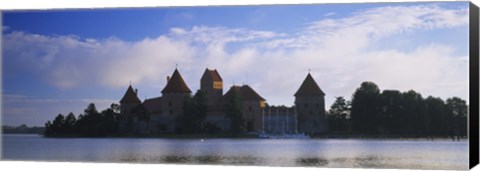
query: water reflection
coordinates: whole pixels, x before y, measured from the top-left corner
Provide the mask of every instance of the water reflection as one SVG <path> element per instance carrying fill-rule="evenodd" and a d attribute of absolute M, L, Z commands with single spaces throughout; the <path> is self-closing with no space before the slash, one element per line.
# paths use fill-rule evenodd
<path fill-rule="evenodd" d="M 203 142 L 196 140 L 150 139 L 124 139 L 120 138 L 112 139 L 105 138 L 101 139 L 48 139 L 40 137 L 3 136 L 2 159 L 11 160 L 62 161 L 116 162 L 146 163 L 187 164 L 228 165 L 284 166 L 351 168 L 392 168 L 415 169 L 468 169 L 468 142 L 434 141 L 370 140 L 268 140 L 246 139 L 237 140 L 227 139 L 208 139 Z"/>
<path fill-rule="evenodd" d="M 321 158 L 299 158 L 297 159 L 296 160 L 297 166 L 325 166 L 329 163 L 328 160 Z"/>
<path fill-rule="evenodd" d="M 212 164 L 235 165 L 262 165 L 267 164 L 264 159 L 258 157 L 246 156 L 219 156 L 215 155 L 195 156 L 190 156 L 170 155 L 158 157 L 154 160 L 155 156 L 149 159 L 147 158 L 141 158 L 135 155 L 128 155 L 124 156 L 120 159 L 122 162 L 145 163 L 155 163 L 178 164 Z"/>

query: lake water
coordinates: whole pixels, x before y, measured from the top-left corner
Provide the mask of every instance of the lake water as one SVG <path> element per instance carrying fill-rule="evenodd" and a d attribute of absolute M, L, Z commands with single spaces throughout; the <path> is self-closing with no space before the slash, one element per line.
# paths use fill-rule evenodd
<path fill-rule="evenodd" d="M 281 166 L 286 166 L 352 168 L 399 168 L 422 169 L 468 169 L 468 141 L 454 142 L 450 140 L 437 140 L 433 141 L 419 140 L 333 140 L 313 139 L 309 140 L 281 139 L 206 139 L 202 141 L 198 139 L 172 139 L 150 138 L 44 138 L 38 135 L 15 135 L 3 134 L 2 139 L 2 160 L 66 161 L 152 163 L 166 163 L 199 164 Z"/>

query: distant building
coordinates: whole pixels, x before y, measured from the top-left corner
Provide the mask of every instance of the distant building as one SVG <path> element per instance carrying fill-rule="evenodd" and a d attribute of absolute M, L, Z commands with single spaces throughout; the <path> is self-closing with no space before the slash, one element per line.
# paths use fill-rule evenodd
<path fill-rule="evenodd" d="M 251 132 L 292 133 L 296 132 L 307 133 L 320 133 L 328 131 L 328 127 L 325 120 L 325 102 L 324 98 L 325 94 L 316 83 L 313 78 L 309 73 L 297 92 L 294 94 L 295 98 L 295 106 L 291 107 L 281 106 L 269 106 L 264 98 L 248 85 L 244 85 L 240 86 L 234 85 L 223 95 L 223 82 L 222 78 L 216 69 L 206 69 L 201 78 L 200 83 L 200 91 L 205 94 L 208 111 L 204 121 L 204 125 L 208 124 L 216 126 L 221 131 L 226 131 L 230 129 L 230 120 L 225 114 L 224 109 L 226 98 L 231 95 L 234 91 L 238 93 L 242 102 L 242 114 L 245 121 L 245 132 Z M 186 97 L 192 96 L 192 92 L 183 79 L 178 69 L 175 69 L 171 77 L 167 77 L 167 83 L 161 92 L 163 96 L 147 99 L 142 103 L 137 96 L 138 91 L 129 86 L 124 96 L 120 101 L 121 115 L 121 119 L 119 127 L 121 132 L 128 132 L 128 130 L 132 130 L 137 133 L 173 133 L 175 130 L 175 118 L 183 114 L 183 102 Z"/>

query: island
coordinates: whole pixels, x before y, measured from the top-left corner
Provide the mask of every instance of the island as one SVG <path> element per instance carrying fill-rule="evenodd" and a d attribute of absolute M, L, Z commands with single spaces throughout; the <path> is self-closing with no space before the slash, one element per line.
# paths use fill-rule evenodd
<path fill-rule="evenodd" d="M 456 141 L 467 136 L 467 124 L 468 106 L 465 100 L 455 97 L 449 98 L 445 101 L 441 98 L 429 96 L 425 98 L 420 94 L 412 90 L 401 92 L 397 90 L 381 90 L 375 83 L 366 81 L 362 83 L 353 94 L 351 100 L 347 100 L 343 97 L 338 97 L 327 112 L 325 108 L 325 94 L 318 85 L 309 70 L 303 82 L 294 94 L 295 100 L 292 106 L 281 105 L 277 106 L 271 105 L 248 84 L 240 85 L 233 85 L 224 95 L 222 78 L 216 69 L 206 69 L 200 80 L 200 89 L 193 94 L 176 67 L 172 75 L 167 77 L 167 83 L 161 92 L 163 96 L 146 99 L 142 102 L 137 96 L 138 90 L 129 85 L 119 104 L 112 104 L 109 108 L 99 112 L 92 102 L 78 117 L 72 113 L 65 115 L 60 114 L 52 121 L 48 121 L 45 125 L 44 137 L 155 137 L 178 138 L 215 138 L 219 137 L 256 138 L 392 138 L 451 138 Z"/>

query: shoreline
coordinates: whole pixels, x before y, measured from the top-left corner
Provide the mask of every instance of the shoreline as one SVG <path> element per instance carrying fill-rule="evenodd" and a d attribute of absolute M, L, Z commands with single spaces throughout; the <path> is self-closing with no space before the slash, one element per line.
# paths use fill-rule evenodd
<path fill-rule="evenodd" d="M 41 136 L 45 138 L 140 138 L 150 138 L 173 139 L 266 139 L 264 138 L 259 138 L 258 134 L 246 134 L 235 136 L 223 134 L 214 135 L 202 134 L 161 134 L 139 135 L 132 134 L 126 135 L 120 135 L 98 136 L 85 136 L 69 135 L 49 136 L 45 136 L 42 134 L 33 134 L 23 133 L 19 134 L 15 133 L 3 133 L 3 135 L 37 135 Z M 459 138 L 455 137 L 455 140 L 451 137 L 441 136 L 403 136 L 381 135 L 318 135 L 310 138 L 312 140 L 417 140 L 434 141 L 438 140 L 460 141 L 464 141 L 469 139 L 466 137 L 461 137 Z"/>

